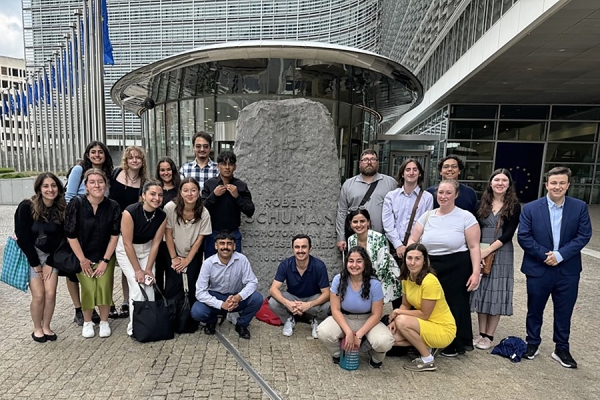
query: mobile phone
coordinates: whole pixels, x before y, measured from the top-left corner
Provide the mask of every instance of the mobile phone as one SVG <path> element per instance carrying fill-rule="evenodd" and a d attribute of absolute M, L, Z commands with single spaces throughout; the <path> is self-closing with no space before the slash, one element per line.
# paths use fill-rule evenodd
<path fill-rule="evenodd" d="M 153 278 L 149 275 L 145 275 L 145 285 L 151 285 L 153 281 Z"/>

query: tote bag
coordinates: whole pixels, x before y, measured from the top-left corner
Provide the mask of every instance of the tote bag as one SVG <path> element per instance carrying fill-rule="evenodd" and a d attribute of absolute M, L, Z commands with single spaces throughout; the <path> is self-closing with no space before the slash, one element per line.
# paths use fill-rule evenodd
<path fill-rule="evenodd" d="M 143 343 L 164 340 L 169 340 L 174 338 L 174 332 L 173 325 L 175 317 L 175 305 L 173 301 L 165 299 L 164 295 L 156 287 L 155 290 L 162 298 L 154 301 L 150 301 L 142 285 L 139 285 L 145 300 L 141 301 L 133 300 L 133 337 L 138 341 Z"/>
<path fill-rule="evenodd" d="M 27 258 L 18 245 L 15 239 L 11 236 L 9 236 L 4 250 L 3 259 L 2 272 L 0 278 L 1 281 L 11 286 L 24 292 L 27 292 L 29 283 L 29 264 Z"/>

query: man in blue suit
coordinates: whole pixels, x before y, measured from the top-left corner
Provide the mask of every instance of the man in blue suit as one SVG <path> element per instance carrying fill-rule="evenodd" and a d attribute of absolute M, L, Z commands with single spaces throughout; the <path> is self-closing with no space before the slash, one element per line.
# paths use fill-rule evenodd
<path fill-rule="evenodd" d="M 526 322 L 527 340 L 527 352 L 524 358 L 532 360 L 539 354 L 540 336 L 544 309 L 551 294 L 554 307 L 554 320 L 553 339 L 556 347 L 551 357 L 567 368 L 577 368 L 577 364 L 570 354 L 569 341 L 571 318 L 578 294 L 578 287 L 582 265 L 581 251 L 590 240 L 592 233 L 591 223 L 587 207 L 583 201 L 565 195 L 570 185 L 571 171 L 566 167 L 555 167 L 547 173 L 546 188 L 548 192 L 547 196 L 525 205 L 521 213 L 518 234 L 518 241 L 524 252 L 521 270 L 526 276 L 527 284 L 527 305 L 528 309 Z"/>

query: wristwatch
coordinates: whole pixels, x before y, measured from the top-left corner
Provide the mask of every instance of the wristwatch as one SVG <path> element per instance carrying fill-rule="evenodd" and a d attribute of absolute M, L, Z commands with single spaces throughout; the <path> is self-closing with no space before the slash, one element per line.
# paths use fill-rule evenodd
<path fill-rule="evenodd" d="M 99 261 L 102 261 L 108 264 L 109 262 L 110 264 L 110 259 L 109 259 L 104 258 Z"/>

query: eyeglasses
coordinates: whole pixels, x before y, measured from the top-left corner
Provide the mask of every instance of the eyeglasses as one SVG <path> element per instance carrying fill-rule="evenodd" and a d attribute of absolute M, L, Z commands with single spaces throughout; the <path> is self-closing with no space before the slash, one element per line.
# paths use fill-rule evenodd
<path fill-rule="evenodd" d="M 364 158 L 360 160 L 362 161 L 360 162 L 366 163 L 370 163 L 372 164 L 378 161 L 378 159 L 376 158 Z"/>
<path fill-rule="evenodd" d="M 442 169 L 459 169 L 459 166 L 456 164 L 451 165 L 447 164 L 443 164 L 445 165 L 442 165 Z"/>

